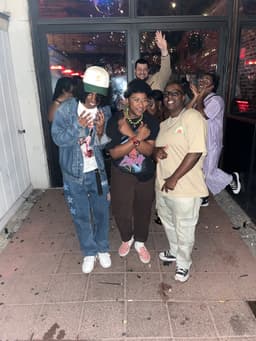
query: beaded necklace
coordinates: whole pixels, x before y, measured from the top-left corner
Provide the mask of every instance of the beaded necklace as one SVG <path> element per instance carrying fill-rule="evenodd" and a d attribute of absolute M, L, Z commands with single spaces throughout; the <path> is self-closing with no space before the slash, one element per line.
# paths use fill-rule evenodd
<path fill-rule="evenodd" d="M 125 116 L 126 120 L 130 123 L 129 124 L 133 126 L 133 128 L 136 128 L 138 124 L 140 124 L 142 122 L 143 118 L 143 113 L 135 122 L 135 120 L 129 117 L 129 113 L 128 108 L 125 112 Z"/>

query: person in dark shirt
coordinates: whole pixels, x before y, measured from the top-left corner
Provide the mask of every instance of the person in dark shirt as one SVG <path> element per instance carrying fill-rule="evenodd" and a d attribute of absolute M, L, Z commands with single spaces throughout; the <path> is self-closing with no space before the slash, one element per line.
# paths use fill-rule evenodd
<path fill-rule="evenodd" d="M 163 102 L 163 95 L 162 91 L 158 90 L 152 90 L 151 95 L 149 100 L 149 104 L 147 110 L 150 114 L 154 116 L 161 122 L 164 120 L 165 120 L 165 116 Z"/>
<path fill-rule="evenodd" d="M 111 142 L 106 146 L 112 158 L 111 175 L 111 195 L 113 215 L 117 224 L 121 237 L 122 243 L 119 249 L 119 254 L 122 258 L 128 254 L 133 243 L 135 240 L 135 249 L 138 253 L 140 260 L 144 263 L 150 262 L 150 255 L 145 245 L 148 235 L 151 213 L 151 209 L 154 198 L 154 188 L 155 164 L 151 157 L 152 152 L 155 144 L 155 140 L 159 130 L 159 124 L 157 119 L 151 115 L 147 113 L 148 102 L 151 91 L 150 86 L 143 80 L 135 79 L 128 84 L 128 87 L 124 95 L 127 102 L 127 110 L 114 115 L 108 122 L 106 130 L 107 136 L 111 138 Z"/>
<path fill-rule="evenodd" d="M 150 114 L 157 118 L 160 123 L 166 119 L 165 114 L 165 110 L 163 104 L 163 92 L 160 90 L 152 90 L 149 100 L 149 104 L 147 110 Z M 159 217 L 156 210 L 155 215 L 157 216 L 155 217 L 154 222 L 159 225 L 162 225 L 161 219 Z"/>
<path fill-rule="evenodd" d="M 74 87 L 72 82 L 72 78 L 68 77 L 62 77 L 58 79 L 58 80 L 55 87 L 51 105 L 48 112 L 48 121 L 51 122 L 53 121 L 54 115 L 57 110 L 62 103 L 73 96 L 73 91 Z"/>

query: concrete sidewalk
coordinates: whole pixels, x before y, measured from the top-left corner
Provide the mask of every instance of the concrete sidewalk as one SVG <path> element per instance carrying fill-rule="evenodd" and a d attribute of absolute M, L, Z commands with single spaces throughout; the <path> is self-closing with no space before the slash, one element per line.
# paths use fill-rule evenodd
<path fill-rule="evenodd" d="M 234 230 L 230 221 L 215 201 L 211 201 L 210 206 L 201 209 L 193 256 L 193 262 L 190 279 L 183 284 L 173 280 L 175 265 L 165 266 L 158 258 L 158 253 L 167 247 L 167 242 L 163 228 L 152 221 L 147 247 L 151 250 L 152 260 L 147 266 L 141 263 L 134 249 L 125 259 L 121 259 L 117 252 L 120 242 L 119 234 L 113 222 L 110 233 L 111 251 L 113 267 L 105 270 L 97 264 L 95 270 L 89 275 L 82 274 L 81 269 L 82 258 L 71 218 L 64 202 L 62 190 L 46 190 L 39 198 L 18 230 L 0 254 L 0 340 L 84 340 L 91 341 L 95 340 L 166 341 L 202 341 L 211 340 L 256 341 L 256 319 L 247 301 L 256 301 L 256 260 L 240 236 L 239 231 Z"/>

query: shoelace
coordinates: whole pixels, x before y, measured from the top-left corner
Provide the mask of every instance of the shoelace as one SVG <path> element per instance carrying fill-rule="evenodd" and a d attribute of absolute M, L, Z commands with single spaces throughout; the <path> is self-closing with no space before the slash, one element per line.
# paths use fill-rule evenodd
<path fill-rule="evenodd" d="M 188 270 L 182 268 L 178 268 L 176 271 L 177 274 L 186 275 L 188 271 Z"/>
<path fill-rule="evenodd" d="M 232 190 L 236 190 L 237 188 L 238 187 L 236 182 L 234 181 L 233 180 L 230 184 L 230 186 Z"/>
<path fill-rule="evenodd" d="M 171 254 L 170 250 L 166 250 L 164 253 L 165 256 L 168 257 L 175 257 Z"/>

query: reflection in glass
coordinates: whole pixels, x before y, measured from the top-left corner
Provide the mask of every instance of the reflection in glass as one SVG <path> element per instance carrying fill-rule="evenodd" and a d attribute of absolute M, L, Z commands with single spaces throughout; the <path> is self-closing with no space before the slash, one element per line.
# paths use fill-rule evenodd
<path fill-rule="evenodd" d="M 256 33 L 256 29 L 242 29 L 241 33 L 240 52 L 239 59 L 237 76 L 236 91 L 235 96 L 237 100 L 235 100 L 235 111 L 242 112 L 256 112 L 256 44 L 255 39 Z"/>
<path fill-rule="evenodd" d="M 242 14 L 249 15 L 256 15 L 256 1 L 248 0 L 240 0 L 240 9 L 239 9 Z"/>
<path fill-rule="evenodd" d="M 38 0 L 39 12 L 39 16 L 42 18 L 53 18 L 76 17 L 113 17 L 128 16 L 128 0 Z"/>
<path fill-rule="evenodd" d="M 126 60 L 126 32 L 93 32 L 95 33 L 73 34 L 47 34 L 49 59 L 52 81 L 52 88 L 53 90 L 59 77 L 66 76 L 83 75 L 85 69 L 92 65 L 96 65 L 104 67 L 109 73 L 111 77 L 112 102 L 117 100 L 126 88 L 127 81 Z"/>
<path fill-rule="evenodd" d="M 220 16 L 227 15 L 227 0 L 197 0 L 193 1 L 185 0 L 148 0 L 137 0 L 137 16 L 165 16 L 188 15 L 192 15 L 215 16 Z"/>
<path fill-rule="evenodd" d="M 185 77 L 188 81 L 201 71 L 217 71 L 218 52 L 219 42 L 219 32 L 211 30 L 194 30 L 192 31 L 164 31 L 168 44 L 169 51 L 171 58 L 172 74 L 181 77 Z M 141 57 L 149 61 L 150 67 L 151 65 L 150 73 L 154 73 L 159 70 L 160 64 L 160 52 L 154 41 L 154 32 L 140 32 L 140 53 Z"/>

